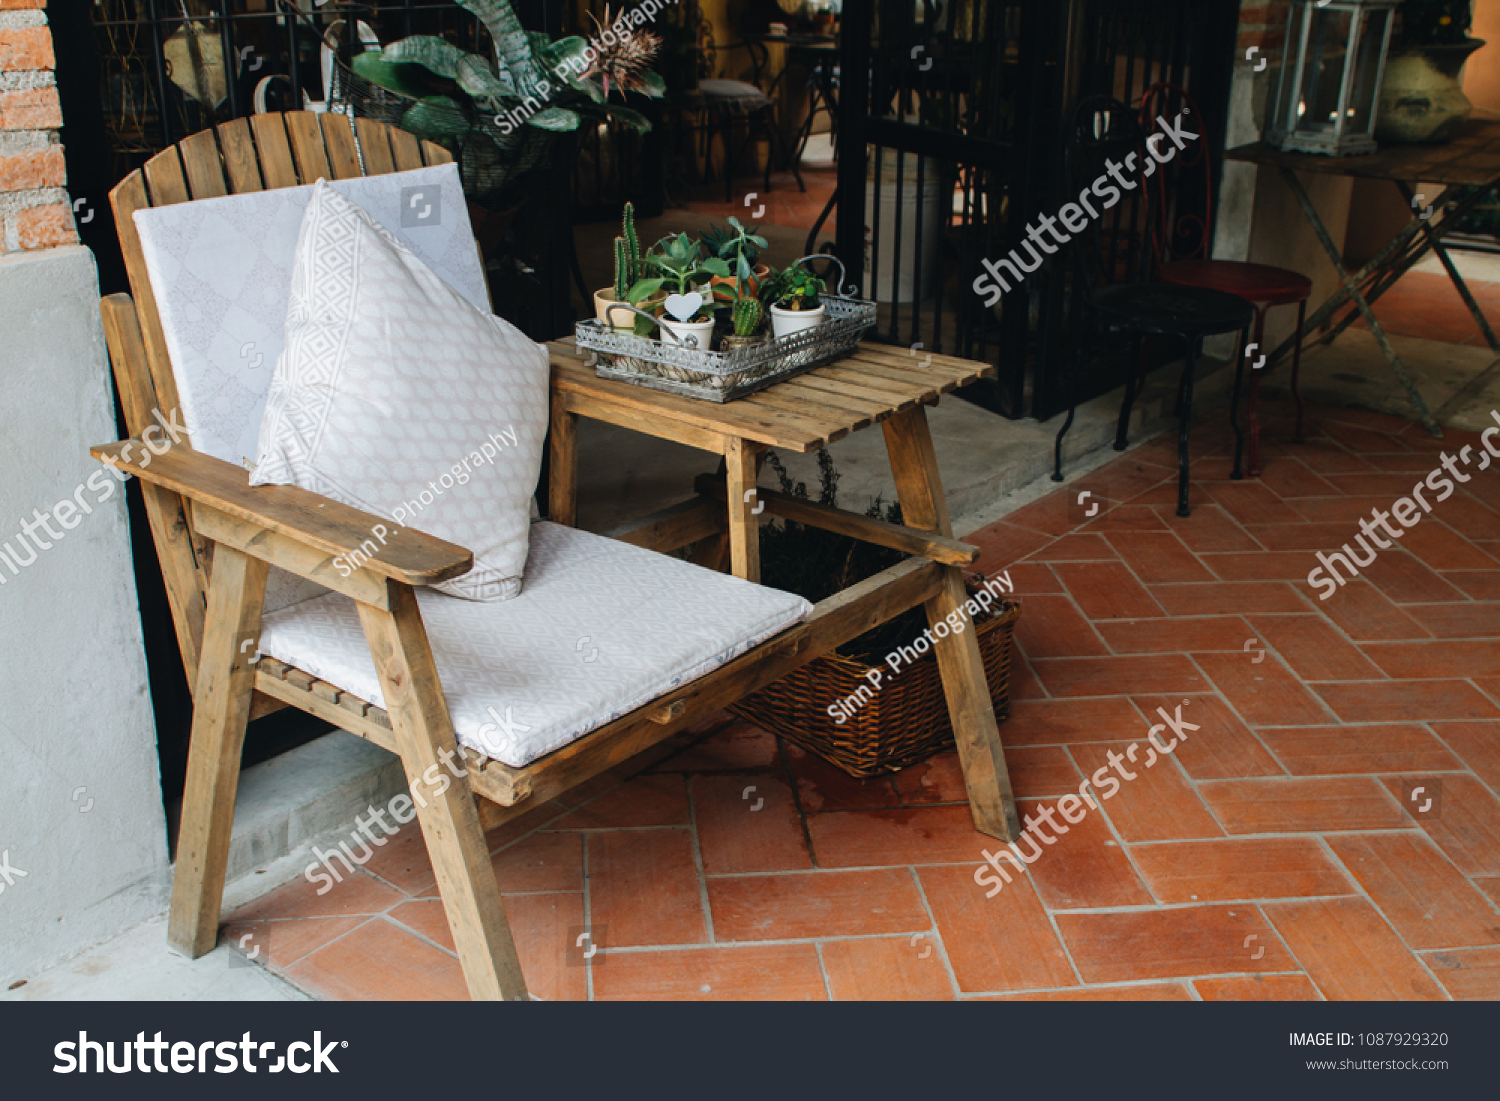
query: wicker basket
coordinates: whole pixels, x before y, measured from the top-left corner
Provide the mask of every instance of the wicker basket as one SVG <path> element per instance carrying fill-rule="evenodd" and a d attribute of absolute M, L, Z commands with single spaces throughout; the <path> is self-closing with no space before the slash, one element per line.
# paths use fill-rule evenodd
<path fill-rule="evenodd" d="M 836 654 L 822 656 L 733 705 L 730 711 L 828 760 L 852 776 L 861 778 L 899 771 L 954 745 L 954 735 L 934 652 L 929 652 L 885 681 L 879 691 L 840 725 L 826 708 L 870 685 L 864 676 L 873 666 Z M 1011 642 L 1021 606 L 1013 601 L 1001 601 L 973 619 L 997 722 L 1008 718 Z"/>

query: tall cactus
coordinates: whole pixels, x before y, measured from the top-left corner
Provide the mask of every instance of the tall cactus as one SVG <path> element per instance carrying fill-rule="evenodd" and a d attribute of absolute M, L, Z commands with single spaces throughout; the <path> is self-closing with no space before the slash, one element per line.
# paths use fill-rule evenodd
<path fill-rule="evenodd" d="M 633 284 L 632 268 L 625 237 L 615 237 L 614 242 L 614 272 L 613 299 L 618 302 L 626 301 L 629 289 Z"/>
<path fill-rule="evenodd" d="M 627 265 L 626 273 L 629 285 L 633 285 L 641 276 L 641 254 L 635 224 L 635 213 L 633 203 L 627 201 L 624 205 L 622 217 L 622 227 Z M 621 300 L 625 296 L 620 295 Z"/>
<path fill-rule="evenodd" d="M 754 298 L 742 298 L 735 301 L 732 312 L 734 334 L 741 337 L 749 337 L 754 335 L 760 326 L 765 312 L 760 302 Z"/>

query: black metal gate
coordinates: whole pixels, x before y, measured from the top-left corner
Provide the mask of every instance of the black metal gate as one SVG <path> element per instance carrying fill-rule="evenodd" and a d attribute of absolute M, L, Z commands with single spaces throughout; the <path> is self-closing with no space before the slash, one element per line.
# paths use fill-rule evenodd
<path fill-rule="evenodd" d="M 1065 264 L 1049 260 L 1016 293 L 984 297 L 973 288 L 985 258 L 1002 256 L 1021 243 L 1028 226 L 1068 201 L 1059 191 L 1065 119 L 1074 102 L 1097 93 L 1136 103 L 1149 85 L 1166 80 L 1188 88 L 1202 109 L 1209 135 L 1223 135 L 1239 11 L 1236 0 L 876 0 L 871 4 L 844 4 L 841 68 L 837 253 L 855 272 L 862 271 L 864 294 L 880 303 L 879 340 L 983 360 L 998 366 L 998 379 L 970 388 L 964 396 L 1006 416 L 1049 417 L 1067 402 L 1061 371 L 1076 335 Z M 1079 400 L 1104 392 L 1121 381 L 1114 372 L 1083 366 Z"/>

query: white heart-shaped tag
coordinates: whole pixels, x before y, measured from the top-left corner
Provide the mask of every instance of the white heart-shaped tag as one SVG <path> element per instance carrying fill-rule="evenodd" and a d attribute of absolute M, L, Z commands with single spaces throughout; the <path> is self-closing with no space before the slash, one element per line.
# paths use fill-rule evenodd
<path fill-rule="evenodd" d="M 687 322 L 697 313 L 704 303 L 704 296 L 696 291 L 686 294 L 674 294 L 667 297 L 664 304 L 666 311 L 676 320 L 680 322 Z"/>

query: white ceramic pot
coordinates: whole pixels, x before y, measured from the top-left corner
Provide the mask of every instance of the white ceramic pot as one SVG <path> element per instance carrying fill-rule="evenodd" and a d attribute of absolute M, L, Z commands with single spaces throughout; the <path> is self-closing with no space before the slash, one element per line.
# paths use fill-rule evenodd
<path fill-rule="evenodd" d="M 597 319 L 602 325 L 627 331 L 633 328 L 637 315 L 630 310 L 622 308 L 609 312 L 609 306 L 619 304 L 613 296 L 613 287 L 595 291 L 594 298 Z"/>
<path fill-rule="evenodd" d="M 674 333 L 687 347 L 687 338 L 692 337 L 696 342 L 695 349 L 699 351 L 710 350 L 715 323 L 712 318 L 699 322 L 680 322 L 664 317 L 659 319 L 660 325 Z M 662 342 L 670 346 L 676 343 L 670 336 L 663 335 Z"/>
<path fill-rule="evenodd" d="M 817 308 L 809 310 L 789 310 L 772 304 L 770 311 L 773 336 L 778 339 L 816 326 L 824 322 L 827 307 L 821 303 Z"/>

